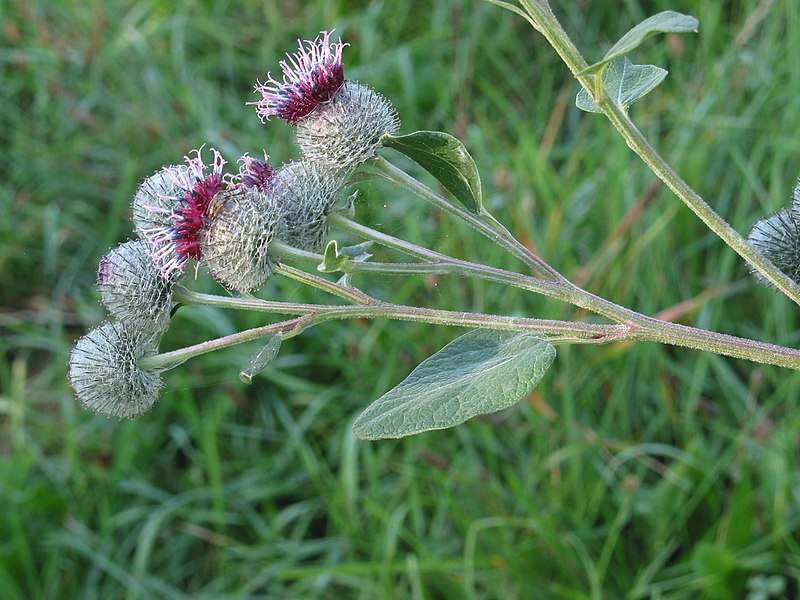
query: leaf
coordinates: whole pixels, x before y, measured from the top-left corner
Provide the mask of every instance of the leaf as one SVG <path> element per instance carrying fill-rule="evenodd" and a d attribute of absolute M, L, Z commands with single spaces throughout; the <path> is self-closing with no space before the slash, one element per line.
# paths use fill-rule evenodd
<path fill-rule="evenodd" d="M 430 430 L 443 429 L 457 425 L 477 415 L 491 413 L 510 407 L 524 398 L 536 387 L 555 357 L 555 349 L 551 344 L 533 333 L 484 330 L 479 328 L 461 336 L 421 363 L 405 380 L 370 405 L 355 421 L 353 429 L 356 436 L 363 439 L 398 438 Z"/>
<path fill-rule="evenodd" d="M 620 107 L 626 108 L 653 89 L 666 77 L 668 71 L 652 65 L 635 65 L 624 57 L 612 62 L 603 73 L 602 84 L 605 91 L 611 99 Z M 576 107 L 587 112 L 601 113 L 602 111 L 584 87 L 576 96 Z"/>
<path fill-rule="evenodd" d="M 646 19 L 627 32 L 606 54 L 602 60 L 593 64 L 582 71 L 579 75 L 587 75 L 597 73 L 604 69 L 605 65 L 621 57 L 635 49 L 647 38 L 657 33 L 673 33 L 698 32 L 699 21 L 694 17 L 672 11 L 664 11 Z"/>
<path fill-rule="evenodd" d="M 280 332 L 266 337 L 267 341 L 265 345 L 260 348 L 258 352 L 251 357 L 247 367 L 240 372 L 240 380 L 244 383 L 251 384 L 254 377 L 271 363 L 278 355 L 282 339 L 282 335 Z"/>
<path fill-rule="evenodd" d="M 382 141 L 383 145 L 395 149 L 415 161 L 432 175 L 470 211 L 476 214 L 482 213 L 482 195 L 480 177 L 476 164 L 462 143 L 456 138 L 443 132 L 427 131 L 418 131 L 407 135 L 399 136 L 385 135 Z"/>
<path fill-rule="evenodd" d="M 336 240 L 331 240 L 326 246 L 324 252 L 322 261 L 317 268 L 320 272 L 330 273 L 345 270 L 345 265 L 349 262 L 363 262 L 369 259 L 372 255 L 367 252 L 373 242 L 369 241 L 353 246 L 345 246 L 340 249 Z"/>

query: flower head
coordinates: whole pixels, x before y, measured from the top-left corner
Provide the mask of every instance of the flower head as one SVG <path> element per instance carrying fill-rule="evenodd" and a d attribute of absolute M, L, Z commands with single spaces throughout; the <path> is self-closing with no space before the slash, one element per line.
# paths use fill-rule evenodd
<path fill-rule="evenodd" d="M 203 261 L 212 276 L 225 287 L 242 292 L 250 292 L 262 286 L 278 264 L 268 253 L 268 247 L 273 238 L 280 219 L 280 209 L 274 196 L 270 193 L 240 186 L 224 191 L 221 195 L 221 204 L 215 217 L 204 234 L 202 244 Z"/>
<path fill-rule="evenodd" d="M 266 83 L 257 82 L 255 92 L 262 94 L 262 99 L 253 103 L 263 122 L 275 115 L 291 124 L 295 124 L 311 112 L 321 103 L 328 101 L 344 82 L 344 68 L 342 58 L 342 50 L 346 45 L 339 40 L 336 44 L 331 42 L 331 32 L 322 31 L 315 40 L 298 41 L 298 51 L 279 63 L 283 74 L 283 81 L 279 82 L 268 73 Z"/>
<path fill-rule="evenodd" d="M 155 333 L 164 331 L 168 325 L 172 306 L 172 289 L 177 273 L 167 279 L 161 276 L 151 257 L 151 245 L 145 240 L 136 240 L 124 243 L 112 250 L 101 260 L 97 275 L 97 283 L 103 304 L 107 307 L 110 313 L 133 330 L 149 331 Z"/>
<path fill-rule="evenodd" d="M 800 283 L 800 218 L 794 210 L 788 209 L 783 209 L 778 212 L 759 220 L 753 227 L 747 239 L 753 247 L 793 280 Z M 753 269 L 753 274 L 761 283 L 771 284 Z"/>
<path fill-rule="evenodd" d="M 385 134 L 395 134 L 400 126 L 399 118 L 391 103 L 387 98 L 365 85 L 352 81 L 346 81 L 327 103 L 322 104 L 297 125 L 297 140 L 304 157 L 309 160 L 323 162 L 334 168 L 349 171 L 369 159 L 375 157 L 382 146 L 382 139 Z"/>
<path fill-rule="evenodd" d="M 313 252 L 320 252 L 327 237 L 327 217 L 335 205 L 346 182 L 343 175 L 324 164 L 307 161 L 299 161 L 286 164 L 276 174 L 275 196 L 282 215 L 276 235 L 278 240 L 296 248 Z"/>
<path fill-rule="evenodd" d="M 172 198 L 173 202 L 170 212 L 170 224 L 148 230 L 144 233 L 154 247 L 152 257 L 162 276 L 169 277 L 172 272 L 181 269 L 189 259 L 199 261 L 201 257 L 201 241 L 202 233 L 207 227 L 214 208 L 215 199 L 223 187 L 223 177 L 222 170 L 226 162 L 217 150 L 211 149 L 213 160 L 209 166 L 204 163 L 201 156 L 201 149 L 197 149 L 194 157 L 185 157 L 187 166 L 169 170 L 178 193 Z"/>
<path fill-rule="evenodd" d="M 164 167 L 144 180 L 135 194 L 132 203 L 132 217 L 136 232 L 140 237 L 145 238 L 148 231 L 168 225 L 172 222 L 171 216 L 176 197 L 180 192 L 176 183 L 175 173 L 186 169 L 186 165 L 175 165 Z"/>
<path fill-rule="evenodd" d="M 247 153 L 239 159 L 240 165 L 240 172 L 232 178 L 234 183 L 240 183 L 245 187 L 254 189 L 261 192 L 267 192 L 273 187 L 276 170 L 269 162 L 268 158 L 265 153 L 264 160 L 251 157 Z"/>
<path fill-rule="evenodd" d="M 107 322 L 90 331 L 76 343 L 69 360 L 69 380 L 79 401 L 86 407 L 96 412 L 124 418 L 142 414 L 151 409 L 157 400 L 163 382 L 158 370 L 143 370 L 136 363 L 143 356 L 155 354 L 157 347 L 156 337 L 130 329 L 120 322 Z"/>

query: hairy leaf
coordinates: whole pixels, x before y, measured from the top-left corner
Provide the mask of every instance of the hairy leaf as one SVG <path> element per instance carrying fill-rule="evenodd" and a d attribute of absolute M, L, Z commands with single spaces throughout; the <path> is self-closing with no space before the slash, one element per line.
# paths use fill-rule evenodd
<path fill-rule="evenodd" d="M 604 90 L 615 103 L 622 108 L 626 108 L 653 89 L 666 77 L 668 71 L 652 65 L 635 65 L 624 57 L 612 62 L 603 73 L 602 81 Z M 576 107 L 588 112 L 601 113 L 602 111 L 586 90 L 582 88 L 576 97 Z"/>
<path fill-rule="evenodd" d="M 669 32 L 673 33 L 696 32 L 700 22 L 694 17 L 672 11 L 664 11 L 646 19 L 630 30 L 608 51 L 602 60 L 588 67 L 581 72 L 582 75 L 597 73 L 604 69 L 605 65 L 621 57 L 635 49 L 647 38 L 657 33 Z"/>
<path fill-rule="evenodd" d="M 462 143 L 456 138 L 443 132 L 427 131 L 419 131 L 406 135 L 400 136 L 384 135 L 383 145 L 397 150 L 416 162 L 430 173 L 471 212 L 478 214 L 482 211 L 482 194 L 479 173 L 475 162 Z"/>
<path fill-rule="evenodd" d="M 240 373 L 240 380 L 244 383 L 251 384 L 254 377 L 271 363 L 277 356 L 280 349 L 282 338 L 281 332 L 266 337 L 266 342 L 251 358 L 247 366 Z"/>
<path fill-rule="evenodd" d="M 555 349 L 550 343 L 531 333 L 484 330 L 471 331 L 455 340 L 424 361 L 402 382 L 373 403 L 359 416 L 353 427 L 356 436 L 365 439 L 398 438 L 426 431 L 451 427 L 477 415 L 491 413 L 510 407 L 524 398 L 539 382 L 555 357 Z"/>

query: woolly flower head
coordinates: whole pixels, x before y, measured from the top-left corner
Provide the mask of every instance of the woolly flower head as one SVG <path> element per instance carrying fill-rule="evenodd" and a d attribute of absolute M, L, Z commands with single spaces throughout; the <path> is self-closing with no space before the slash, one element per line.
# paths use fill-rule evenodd
<path fill-rule="evenodd" d="M 146 237 L 146 232 L 169 225 L 171 221 L 171 211 L 175 203 L 175 198 L 181 193 L 178 187 L 175 174 L 186 169 L 184 165 L 174 165 L 165 167 L 145 179 L 136 192 L 131 206 L 134 225 L 136 233 L 142 238 Z"/>
<path fill-rule="evenodd" d="M 172 304 L 172 288 L 177 276 L 177 272 L 167 278 L 162 277 L 152 261 L 150 244 L 144 240 L 127 241 L 111 251 L 100 262 L 97 275 L 97 283 L 103 303 L 110 313 L 133 330 L 139 329 L 155 333 L 164 331 L 168 326 Z"/>
<path fill-rule="evenodd" d="M 220 196 L 220 203 L 214 218 L 205 232 L 201 246 L 204 264 L 215 279 L 227 288 L 243 292 L 249 292 L 262 286 L 277 265 L 268 253 L 268 247 L 273 238 L 280 219 L 280 209 L 274 196 L 267 191 L 259 191 L 258 186 L 250 187 L 241 186 L 224 191 Z"/>
<path fill-rule="evenodd" d="M 327 217 L 335 205 L 346 182 L 343 176 L 323 164 L 305 161 L 287 163 L 277 172 L 274 194 L 282 216 L 276 236 L 278 240 L 296 248 L 318 253 L 322 248 L 327 237 Z"/>
<path fill-rule="evenodd" d="M 748 237 L 750 244 L 761 254 L 767 258 L 794 281 L 800 283 L 800 218 L 794 210 L 784 209 L 758 221 L 753 227 Z M 769 284 L 757 271 L 753 271 L 753 275 L 761 282 Z"/>
<path fill-rule="evenodd" d="M 201 148 L 194 151 L 195 157 L 186 156 L 186 167 L 173 168 L 168 171 L 177 191 L 169 209 L 169 223 L 162 226 L 149 229 L 143 233 L 153 246 L 153 259 L 162 276 L 169 277 L 173 272 L 181 270 L 188 260 L 200 261 L 201 255 L 201 238 L 209 223 L 215 199 L 223 187 L 222 169 L 226 162 L 217 150 L 211 149 L 212 161 L 208 166 L 202 161 Z"/>
<path fill-rule="evenodd" d="M 389 100 L 369 87 L 356 82 L 348 81 L 326 103 L 322 104 L 298 124 L 296 131 L 298 143 L 305 158 L 314 161 L 323 161 L 338 169 L 351 170 L 363 162 L 376 156 L 382 145 L 382 137 L 386 134 L 395 134 L 399 129 L 400 123 L 396 112 Z"/>
<path fill-rule="evenodd" d="M 151 409 L 157 400 L 163 383 L 158 370 L 142 370 L 136 363 L 144 356 L 155 354 L 157 343 L 153 336 L 129 329 L 122 322 L 107 322 L 90 331 L 76 343 L 69 360 L 69 380 L 79 401 L 87 408 L 99 413 L 125 418 L 142 414 Z"/>
<path fill-rule="evenodd" d="M 262 94 L 262 99 L 252 103 L 263 122 L 275 115 L 293 125 L 310 113 L 321 103 L 328 101 L 344 82 L 344 67 L 342 59 L 342 50 L 347 45 L 340 41 L 331 43 L 331 32 L 322 31 L 314 40 L 298 41 L 298 51 L 293 54 L 287 54 L 287 59 L 279 62 L 283 75 L 283 81 L 277 81 L 268 72 L 266 83 L 257 82 L 255 92 Z"/>

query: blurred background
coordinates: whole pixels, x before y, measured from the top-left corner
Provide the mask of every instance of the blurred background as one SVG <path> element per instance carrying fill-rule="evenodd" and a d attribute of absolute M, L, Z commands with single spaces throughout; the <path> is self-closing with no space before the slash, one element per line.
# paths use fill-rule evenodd
<path fill-rule="evenodd" d="M 0 562 L 1 598 L 364 598 L 795 598 L 800 592 L 800 478 L 798 471 L 800 376 L 793 372 L 656 344 L 559 347 L 559 356 L 538 389 L 520 406 L 458 427 L 394 442 L 355 441 L 349 427 L 361 410 L 463 330 L 386 321 L 329 322 L 285 343 L 278 359 L 246 387 L 237 375 L 257 346 L 245 345 L 201 357 L 165 374 L 166 388 L 152 413 L 123 423 L 82 410 L 66 382 L 66 361 L 75 339 L 106 318 L 94 286 L 96 265 L 108 249 L 133 236 L 128 203 L 143 178 L 203 144 L 218 148 L 232 164 L 245 151 L 281 162 L 296 157 L 292 130 L 281 121 L 261 125 L 251 105 L 253 84 L 303 40 L 333 27 L 345 42 L 346 75 L 378 89 L 395 103 L 406 131 L 447 130 L 464 140 L 481 169 L 487 205 L 517 236 L 575 282 L 630 309 L 697 326 L 796 347 L 798 306 L 752 281 L 745 266 L 655 179 L 602 118 L 573 108 L 577 86 L 548 45 L 523 19 L 485 2 L 458 0 L 413 2 L 322 0 L 312 1 L 8 0 L 0 4 Z M 699 34 L 653 37 L 630 57 L 669 69 L 667 81 L 631 109 L 635 121 L 683 177 L 743 234 L 760 217 L 787 205 L 800 168 L 800 5 L 793 0 L 551 1 L 557 14 L 590 63 L 639 20 L 664 9 L 686 11 L 700 18 Z M 515 270 L 519 264 L 404 192 L 366 182 L 356 207 L 358 220 L 446 253 Z M 552 318 L 586 318 L 579 311 L 533 295 L 453 278 L 361 279 L 354 281 L 372 294 L 401 303 Z M 264 323 L 265 316 L 189 307 L 178 311 L 162 347 L 172 349 Z M 275 277 L 260 296 L 293 301 L 319 301 L 320 296 Z M 386 150 L 385 156 L 430 182 L 418 169 Z M 194 289 L 221 291 L 201 272 Z"/>

